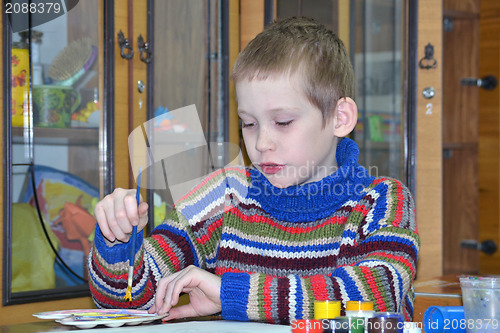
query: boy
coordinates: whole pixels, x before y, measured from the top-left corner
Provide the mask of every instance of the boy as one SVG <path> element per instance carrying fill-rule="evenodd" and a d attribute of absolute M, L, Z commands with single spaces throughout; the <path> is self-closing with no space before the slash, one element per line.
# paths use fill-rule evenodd
<path fill-rule="evenodd" d="M 233 71 L 243 136 L 252 168 L 236 167 L 214 172 L 177 203 L 175 211 L 143 241 L 140 232 L 133 286 L 133 303 L 123 300 L 127 284 L 128 242 L 133 224 L 141 231 L 146 223 L 147 203 L 135 204 L 135 191 L 118 189 L 99 203 L 94 210 L 98 222 L 94 247 L 89 257 L 90 287 L 96 304 L 101 307 L 129 307 L 149 309 L 151 313 L 169 313 L 167 319 L 222 313 L 224 319 L 288 323 L 295 319 L 314 317 L 313 306 L 315 300 L 351 300 L 373 301 L 376 311 L 402 312 L 409 321 L 413 315 L 413 287 L 419 244 L 414 215 L 414 205 L 409 192 L 401 183 L 393 179 L 372 177 L 358 162 L 359 151 L 356 144 L 345 137 L 353 130 L 357 119 L 357 108 L 353 99 L 353 74 L 348 55 L 342 43 L 331 31 L 309 19 L 290 18 L 273 23 L 254 39 L 239 56 Z M 189 293 L 190 304 L 174 307 L 181 293 Z"/>

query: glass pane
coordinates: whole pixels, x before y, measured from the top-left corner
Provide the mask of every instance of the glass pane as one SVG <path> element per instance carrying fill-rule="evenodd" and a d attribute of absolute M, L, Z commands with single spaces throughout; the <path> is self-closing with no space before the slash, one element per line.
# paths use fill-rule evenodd
<path fill-rule="evenodd" d="M 356 79 L 356 100 L 359 110 L 359 121 L 354 133 L 355 139 L 361 147 L 360 163 L 370 169 L 371 175 L 388 176 L 404 181 L 406 178 L 404 166 L 405 161 L 404 150 L 404 106 L 402 97 L 404 93 L 404 66 L 402 62 L 405 58 L 404 44 L 405 30 L 404 12 L 405 8 L 403 0 L 357 0 L 352 2 L 351 12 L 354 42 L 351 46 L 351 50 Z"/>
<path fill-rule="evenodd" d="M 358 123 L 352 135 L 360 148 L 360 164 L 369 169 L 370 173 L 375 176 L 389 176 L 405 181 L 405 152 L 404 127 L 405 108 L 403 98 L 404 92 L 404 79 L 405 39 L 406 24 L 405 19 L 405 0 L 350 0 L 350 18 L 339 16 L 339 7 L 342 3 L 337 0 L 323 0 L 301 1 L 277 0 L 277 14 L 279 18 L 291 16 L 305 16 L 312 17 L 337 33 L 338 27 L 342 20 L 350 20 L 349 40 L 343 41 L 350 46 L 351 57 L 355 73 L 355 98 L 359 111 Z"/>
<path fill-rule="evenodd" d="M 338 16 L 337 10 L 338 0 L 310 0 L 306 1 L 296 0 L 277 0 L 277 17 L 280 18 L 295 16 L 303 16 L 310 17 L 323 24 L 328 28 L 336 32 Z"/>
<path fill-rule="evenodd" d="M 100 93 L 102 86 L 99 64 L 103 52 L 98 48 L 102 40 L 102 23 L 98 19 L 102 4 L 100 0 L 88 0 L 76 2 L 55 1 L 50 9 L 54 17 L 30 15 L 11 15 L 12 37 L 11 51 L 12 91 L 12 138 L 12 171 L 11 272 L 10 276 L 12 298 L 52 294 L 68 290 L 83 291 L 87 288 L 85 264 L 95 223 L 93 208 L 99 197 L 100 173 L 99 148 L 99 138 L 103 128 L 101 121 Z M 23 1 L 13 2 L 22 6 Z"/>
<path fill-rule="evenodd" d="M 167 132 L 169 138 L 161 147 L 165 157 L 164 161 L 167 169 L 164 190 L 155 190 L 154 198 L 155 214 L 154 221 L 156 225 L 162 222 L 166 212 L 172 208 L 174 202 L 187 192 L 194 179 L 181 179 L 187 185 L 174 191 L 174 187 L 187 172 L 185 168 L 190 168 L 190 174 L 198 176 L 206 175 L 214 169 L 224 166 L 223 152 L 218 150 L 224 141 L 223 102 L 225 91 L 221 87 L 224 68 L 221 64 L 222 58 L 221 25 L 221 3 L 217 0 L 204 1 L 194 0 L 177 0 L 165 1 L 154 1 L 154 26 L 155 36 L 153 45 L 155 50 L 153 95 L 154 115 L 154 132 L 157 138 Z M 186 119 L 172 111 L 194 104 L 197 111 Z M 195 138 L 199 138 L 203 137 L 200 149 L 195 149 L 199 144 Z M 176 151 L 175 160 L 168 158 Z M 175 163 L 175 167 L 168 164 Z"/>

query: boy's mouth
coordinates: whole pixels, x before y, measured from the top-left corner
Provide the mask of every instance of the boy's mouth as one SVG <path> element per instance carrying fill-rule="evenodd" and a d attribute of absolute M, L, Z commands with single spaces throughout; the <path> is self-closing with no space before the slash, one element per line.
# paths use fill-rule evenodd
<path fill-rule="evenodd" d="M 266 174 L 275 174 L 282 170 L 285 166 L 286 165 L 271 163 L 261 163 L 259 165 L 263 173 L 264 172 Z"/>

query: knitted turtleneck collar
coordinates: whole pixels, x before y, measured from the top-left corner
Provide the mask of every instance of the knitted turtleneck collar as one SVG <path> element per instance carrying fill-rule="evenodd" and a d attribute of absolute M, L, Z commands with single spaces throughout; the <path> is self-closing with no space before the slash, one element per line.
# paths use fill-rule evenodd
<path fill-rule="evenodd" d="M 359 149 L 356 143 L 348 138 L 344 138 L 338 143 L 336 151 L 337 171 L 317 182 L 307 183 L 303 185 L 291 186 L 283 189 L 273 186 L 261 172 L 254 168 L 250 169 L 251 181 L 252 185 L 249 190 L 249 197 L 254 199 L 260 203 L 262 208 L 273 217 L 281 221 L 300 222 L 312 221 L 328 217 L 349 200 L 364 196 L 363 189 L 373 181 L 374 177 L 370 176 L 367 170 L 358 164 Z"/>

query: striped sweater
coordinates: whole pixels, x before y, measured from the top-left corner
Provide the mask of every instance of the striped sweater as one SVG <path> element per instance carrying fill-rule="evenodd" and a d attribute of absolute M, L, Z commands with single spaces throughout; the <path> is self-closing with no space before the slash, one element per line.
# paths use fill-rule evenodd
<path fill-rule="evenodd" d="M 98 227 L 93 247 L 89 255 L 90 289 L 97 307 L 129 307 L 147 309 L 153 305 L 156 285 L 160 278 L 191 265 L 200 267 L 221 277 L 221 301 L 223 318 L 231 320 L 246 320 L 287 323 L 295 319 L 314 318 L 313 305 L 315 300 L 340 300 L 344 306 L 347 300 L 372 300 L 376 311 L 402 312 L 408 321 L 412 319 L 414 298 L 412 283 L 415 276 L 419 245 L 414 213 L 414 203 L 407 188 L 395 179 L 370 176 L 358 163 L 359 148 L 352 140 L 342 139 L 337 146 L 337 171 L 318 182 L 281 189 L 274 187 L 257 169 L 240 167 L 228 168 L 213 173 L 178 202 L 174 211 L 146 238 L 139 232 L 133 284 L 133 303 L 124 302 L 127 283 L 129 244 L 119 244 L 108 248 Z"/>

